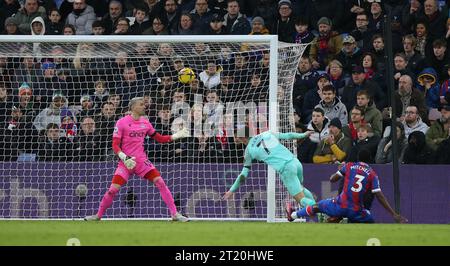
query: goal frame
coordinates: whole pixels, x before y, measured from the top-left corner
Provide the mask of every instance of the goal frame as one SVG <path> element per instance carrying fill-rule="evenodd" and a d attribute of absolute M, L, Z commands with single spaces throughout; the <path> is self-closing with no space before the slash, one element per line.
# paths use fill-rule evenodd
<path fill-rule="evenodd" d="M 27 36 L 19 35 L 0 35 L 0 43 L 78 43 L 82 42 L 87 43 L 108 43 L 112 42 L 121 43 L 160 43 L 164 42 L 171 43 L 184 43 L 188 42 L 193 43 L 197 42 L 210 43 L 245 43 L 245 42 L 269 44 L 270 48 L 270 63 L 269 67 L 270 71 L 269 82 L 269 130 L 276 132 L 278 131 L 277 119 L 278 115 L 277 92 L 278 84 L 278 52 L 279 44 L 277 35 L 224 35 L 220 36 L 210 35 L 187 35 L 143 36 L 121 36 L 107 35 L 109 36 L 93 35 L 80 36 L 74 35 L 47 35 L 43 36 L 39 35 L 31 35 Z M 269 166 L 267 173 L 267 222 L 275 222 L 276 212 L 276 195 L 275 191 L 276 187 L 276 174 L 274 169 Z"/>

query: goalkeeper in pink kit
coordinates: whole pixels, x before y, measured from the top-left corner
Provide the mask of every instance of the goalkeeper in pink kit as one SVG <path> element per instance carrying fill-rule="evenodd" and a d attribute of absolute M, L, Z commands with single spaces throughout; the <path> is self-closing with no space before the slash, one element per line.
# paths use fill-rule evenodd
<path fill-rule="evenodd" d="M 112 204 L 114 198 L 121 186 L 125 185 L 131 175 L 135 174 L 152 182 L 159 190 L 163 200 L 169 209 L 173 221 L 187 222 L 188 218 L 177 212 L 173 197 L 169 189 L 166 185 L 159 172 L 148 159 L 144 149 L 144 140 L 147 135 L 160 143 L 166 143 L 190 136 L 188 130 L 185 128 L 172 135 L 161 135 L 157 133 L 148 119 L 144 117 L 145 111 L 145 105 L 143 97 L 136 97 L 131 100 L 129 104 L 130 114 L 118 120 L 114 129 L 113 138 L 113 149 L 120 159 L 118 166 L 115 171 L 111 186 L 103 197 L 97 214 L 85 217 L 86 221 L 99 220 L 103 217 L 105 212 Z"/>

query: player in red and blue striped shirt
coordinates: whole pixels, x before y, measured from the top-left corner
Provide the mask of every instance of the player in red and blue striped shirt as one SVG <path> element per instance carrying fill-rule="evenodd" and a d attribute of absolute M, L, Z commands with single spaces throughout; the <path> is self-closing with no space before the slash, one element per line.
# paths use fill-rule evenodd
<path fill-rule="evenodd" d="M 350 223 L 373 223 L 374 220 L 369 210 L 364 208 L 364 195 L 367 193 L 374 193 L 380 203 L 393 217 L 396 222 L 408 222 L 405 218 L 395 212 L 386 199 L 380 188 L 378 176 L 376 173 L 368 164 L 364 163 L 370 156 L 369 152 L 365 150 L 361 150 L 358 155 L 358 162 L 355 163 L 351 162 L 341 165 L 336 173 L 330 177 L 330 182 L 336 182 L 342 177 L 344 177 L 344 185 L 341 194 L 334 198 L 323 200 L 312 206 L 308 206 L 295 212 L 289 205 L 285 208 L 290 222 L 299 217 L 313 216 L 317 213 L 324 213 L 333 217 L 346 217 Z"/>

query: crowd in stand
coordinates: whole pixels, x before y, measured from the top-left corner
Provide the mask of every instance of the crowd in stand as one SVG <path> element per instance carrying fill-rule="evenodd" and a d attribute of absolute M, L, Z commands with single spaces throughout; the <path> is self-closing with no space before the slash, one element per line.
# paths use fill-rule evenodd
<path fill-rule="evenodd" d="M 14 35 L 242 35 L 277 34 L 281 42 L 310 44 L 300 60 L 295 77 L 292 97 L 298 131 L 314 130 L 312 137 L 298 142 L 298 157 L 304 163 L 332 163 L 355 160 L 359 150 L 368 149 L 372 155 L 372 163 L 392 163 L 391 120 L 395 119 L 401 162 L 411 164 L 450 164 L 450 34 L 449 1 L 427 0 L 221 0 L 97 0 L 57 0 L 53 1 L 25 0 L 0 0 L 0 33 Z M 67 47 L 60 45 L 53 46 L 49 52 L 53 57 L 41 57 L 39 44 L 16 48 L 22 51 L 20 59 L 0 55 L 0 160 L 87 161 L 110 160 L 114 156 L 110 148 L 113 128 L 118 118 L 125 114 L 128 101 L 135 96 L 144 96 L 147 107 L 147 115 L 161 134 L 172 134 L 183 121 L 172 108 L 175 104 L 187 104 L 193 121 L 212 121 L 229 101 L 262 102 L 268 99 L 268 82 L 269 54 L 261 52 L 228 54 L 225 46 L 220 56 L 209 56 L 212 47 L 199 43 L 189 52 L 197 56 L 192 59 L 175 56 L 173 46 L 161 43 L 155 50 L 147 44 L 137 43 L 133 48 L 136 56 L 131 56 L 112 43 L 105 48 L 116 52 L 114 58 L 94 59 L 95 45 L 79 44 L 74 58 L 61 57 Z M 240 161 L 244 145 L 239 138 L 230 137 L 224 129 L 215 129 L 220 132 L 209 137 L 199 136 L 162 146 L 149 140 L 146 144 L 151 159 L 173 161 Z M 395 106 L 396 113 L 392 113 L 383 35 L 385 13 L 391 17 L 390 31 L 393 37 Z M 184 67 L 192 67 L 198 78 L 186 85 L 176 82 L 177 72 Z"/>

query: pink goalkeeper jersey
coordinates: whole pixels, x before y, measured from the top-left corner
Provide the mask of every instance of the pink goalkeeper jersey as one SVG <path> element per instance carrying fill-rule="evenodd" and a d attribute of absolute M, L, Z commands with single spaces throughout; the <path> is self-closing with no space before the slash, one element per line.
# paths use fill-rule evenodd
<path fill-rule="evenodd" d="M 148 159 L 146 154 L 144 151 L 144 140 L 147 135 L 151 136 L 156 133 L 154 128 L 147 118 L 142 117 L 138 120 L 134 120 L 131 115 L 127 115 L 117 121 L 114 129 L 113 138 L 121 138 L 121 150 L 128 156 L 136 158 L 136 162 L 143 162 Z"/>

